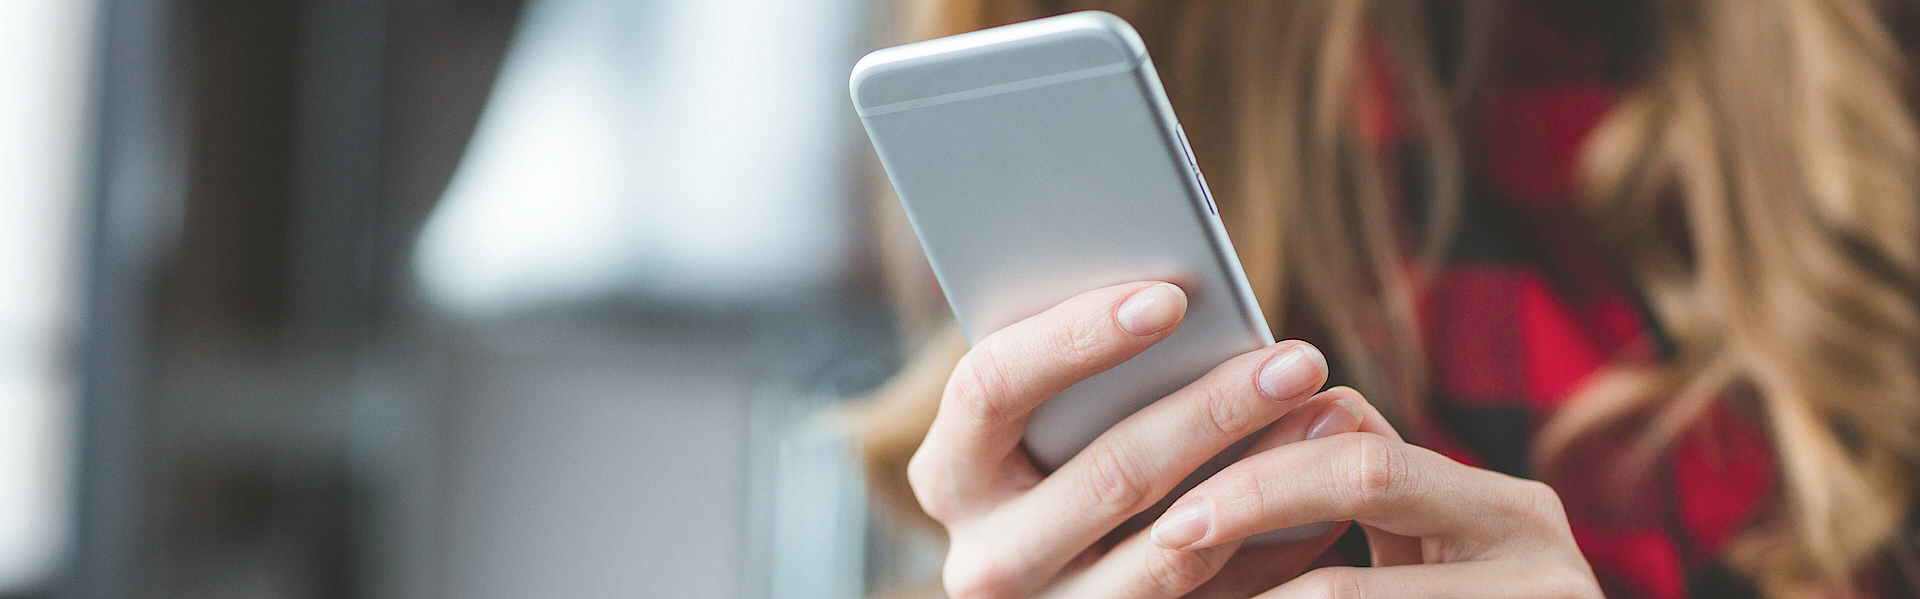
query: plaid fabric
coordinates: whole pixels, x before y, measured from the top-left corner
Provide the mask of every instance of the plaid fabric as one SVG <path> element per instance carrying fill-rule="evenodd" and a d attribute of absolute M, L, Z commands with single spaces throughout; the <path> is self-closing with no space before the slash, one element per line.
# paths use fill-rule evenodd
<path fill-rule="evenodd" d="M 1421 307 L 1433 380 L 1430 402 L 1432 430 L 1418 431 L 1421 443 L 1465 463 L 1532 478 L 1530 448 L 1538 429 L 1587 378 L 1608 362 L 1657 360 L 1663 342 L 1631 286 L 1592 240 L 1573 189 L 1576 158 L 1584 139 L 1618 96 L 1608 45 L 1579 14 L 1557 14 L 1537 3 L 1517 3 L 1494 55 L 1502 57 L 1478 107 L 1478 127 L 1465 136 L 1471 166 L 1459 241 Z M 1622 487 L 1601 472 L 1624 457 L 1626 443 L 1606 444 L 1581 454 L 1554 483 L 1567 505 L 1576 538 L 1611 598 L 1755 597 L 1754 591 L 1717 558 L 1730 536 L 1765 517 L 1776 501 L 1776 468 L 1757 420 L 1722 401 L 1691 429 L 1640 484 Z M 1388 153 L 1388 162 L 1415 211 L 1420 204 L 1419 140 L 1407 134 L 1394 103 L 1393 78 L 1384 54 L 1375 52 L 1368 75 L 1362 126 Z"/>

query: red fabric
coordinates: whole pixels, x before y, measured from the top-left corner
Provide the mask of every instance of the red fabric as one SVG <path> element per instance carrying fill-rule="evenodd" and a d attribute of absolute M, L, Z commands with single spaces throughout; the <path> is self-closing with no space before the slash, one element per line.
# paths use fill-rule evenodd
<path fill-rule="evenodd" d="M 1446 277 L 1439 278 L 1427 298 L 1427 313 L 1432 320 L 1430 339 L 1446 341 L 1429 348 L 1436 383 L 1449 391 L 1451 399 L 1464 403 L 1499 402 L 1519 396 L 1527 380 L 1524 360 L 1520 359 L 1525 347 L 1520 341 L 1520 330 L 1513 326 L 1521 310 L 1518 291 L 1522 285 L 1521 274 L 1507 268 L 1484 266 L 1449 267 Z"/>
<path fill-rule="evenodd" d="M 1487 177 L 1494 188 L 1513 201 L 1542 203 L 1562 201 L 1573 186 L 1573 165 L 1590 129 L 1604 116 L 1612 101 L 1611 94 L 1596 81 L 1589 80 L 1563 84 L 1535 84 L 1490 90 L 1481 111 L 1481 137 L 1485 153 Z"/>
<path fill-rule="evenodd" d="M 1652 599 L 1684 599 L 1687 595 L 1684 573 L 1679 569 L 1680 555 L 1671 538 L 1654 531 L 1642 530 L 1610 531 L 1577 521 L 1572 528 L 1577 543 L 1593 568 L 1611 575 L 1602 580 L 1609 598 L 1625 594 Z"/>
<path fill-rule="evenodd" d="M 1616 345 L 1595 337 L 1572 307 L 1560 301 L 1552 290 L 1536 276 L 1523 277 L 1519 290 L 1518 328 L 1524 353 L 1525 395 L 1538 409 L 1555 409 L 1589 376 L 1605 365 Z"/>
<path fill-rule="evenodd" d="M 1554 19 L 1531 3 L 1520 3 L 1495 54 L 1503 57 L 1475 109 L 1479 130 L 1467 132 L 1470 173 L 1459 247 L 1440 267 L 1434 285 L 1420 303 L 1433 383 L 1429 405 L 1436 416 L 1418 441 L 1463 462 L 1529 477 L 1530 451 L 1538 428 L 1608 364 L 1645 363 L 1655 358 L 1659 332 L 1651 326 L 1631 285 L 1593 240 L 1576 189 L 1577 162 L 1583 144 L 1619 94 L 1607 77 L 1598 36 L 1565 25 L 1578 19 Z M 1562 465 L 1567 472 L 1554 483 L 1566 500 L 1576 538 L 1611 596 L 1668 599 L 1751 595 L 1751 589 L 1731 578 L 1717 554 L 1729 537 L 1763 517 L 1775 499 L 1774 466 L 1764 433 L 1725 405 L 1716 405 L 1638 484 L 1612 476 L 1631 443 L 1603 443 Z M 1417 192 L 1417 160 L 1404 160 L 1404 151 L 1419 148 L 1398 103 L 1390 56 L 1377 48 L 1369 52 L 1358 112 L 1363 133 L 1379 144 L 1397 190 Z"/>
<path fill-rule="evenodd" d="M 1769 450 L 1766 438 L 1723 406 L 1716 406 L 1701 425 L 1678 444 L 1674 464 L 1674 481 L 1681 521 L 1694 541 L 1707 551 L 1718 551 L 1729 537 L 1757 516 L 1765 505 L 1763 500 L 1775 486 L 1775 474 L 1767 461 L 1751 459 L 1753 455 L 1766 455 Z"/>

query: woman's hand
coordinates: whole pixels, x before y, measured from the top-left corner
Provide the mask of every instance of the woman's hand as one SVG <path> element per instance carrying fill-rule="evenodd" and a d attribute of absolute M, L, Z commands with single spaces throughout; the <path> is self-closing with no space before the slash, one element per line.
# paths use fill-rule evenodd
<path fill-rule="evenodd" d="M 1277 581 L 1237 572 L 1238 582 L 1219 584 L 1223 593 L 1208 596 L 1278 598 L 1600 598 L 1603 594 L 1572 536 L 1559 497 L 1548 485 L 1468 466 L 1404 441 L 1391 430 L 1335 435 L 1267 449 L 1238 461 L 1184 494 L 1151 529 L 1150 537 L 1159 547 L 1185 551 L 1207 551 L 1264 531 L 1320 521 L 1352 521 L 1364 526 L 1374 568 L 1327 567 Z M 1351 389 L 1339 388 L 1327 392 L 1364 406 L 1366 401 Z"/>
<path fill-rule="evenodd" d="M 1167 336 L 1185 314 L 1185 295 L 1168 283 L 1136 283 L 1090 291 L 981 340 L 957 366 L 927 438 L 909 465 L 909 479 L 924 510 L 947 529 L 951 540 L 943 581 L 952 597 L 1175 597 L 1189 594 L 1244 597 L 1272 587 L 1273 592 L 1419 594 L 1591 593 L 1592 579 L 1569 537 L 1557 500 L 1541 486 L 1462 466 L 1401 442 L 1375 410 L 1350 389 L 1314 394 L 1327 376 L 1324 358 L 1306 343 L 1285 342 L 1231 359 L 1203 378 L 1122 421 L 1050 476 L 1038 473 L 1019 446 L 1029 414 L 1040 402 L 1086 377 L 1116 366 Z M 1312 541 L 1239 551 L 1240 539 L 1263 531 L 1322 521 L 1353 519 L 1370 526 L 1378 564 L 1455 563 L 1368 570 L 1326 569 L 1273 588 L 1300 573 L 1345 527 Z M 1129 517 L 1146 510 L 1207 459 L 1271 423 L 1248 457 L 1186 494 L 1151 535 L 1143 530 L 1109 545 L 1100 541 Z M 1419 576 L 1433 576 L 1440 587 L 1408 586 Z M 1488 579 L 1494 569 L 1512 574 Z"/>
<path fill-rule="evenodd" d="M 1091 291 L 981 339 L 957 364 L 927 437 L 908 465 L 908 478 L 923 510 L 946 528 L 951 541 L 944 573 L 947 592 L 957 599 L 1030 597 L 1046 593 L 1092 597 L 1176 597 L 1209 578 L 1234 552 L 1232 545 L 1190 551 L 1161 549 L 1139 533 L 1109 548 L 1098 542 L 1130 517 L 1148 509 L 1212 456 L 1302 406 L 1325 381 L 1326 366 L 1317 349 L 1300 342 L 1282 343 L 1231 359 L 1194 383 L 1123 420 L 1050 475 L 1042 477 L 1020 446 L 1030 412 L 1041 402 L 1081 380 L 1126 361 L 1173 332 L 1184 314 L 1187 299 L 1177 287 L 1163 283 L 1134 283 Z M 1303 436 L 1311 421 L 1276 427 Z M 1352 413 L 1335 407 L 1348 424 L 1342 432 L 1353 430 Z"/>

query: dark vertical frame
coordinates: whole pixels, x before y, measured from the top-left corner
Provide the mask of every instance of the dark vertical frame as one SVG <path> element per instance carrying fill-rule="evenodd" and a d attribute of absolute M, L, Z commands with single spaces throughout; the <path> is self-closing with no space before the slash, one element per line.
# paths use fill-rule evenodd
<path fill-rule="evenodd" d="M 395 586 L 387 581 L 405 568 L 382 562 L 394 554 L 377 532 L 391 518 L 390 473 L 381 463 L 393 460 L 396 449 L 374 440 L 384 435 L 366 433 L 365 418 L 382 418 L 396 411 L 396 398 L 373 391 L 381 374 L 367 365 L 377 355 L 375 297 L 381 288 L 376 265 L 392 248 L 377 237 L 386 200 L 381 195 L 384 84 L 387 70 L 388 0 L 309 0 L 299 4 L 291 121 L 292 145 L 288 194 L 289 212 L 283 329 L 290 346 L 302 348 L 320 364 L 322 379 L 332 381 L 331 399 L 345 443 L 341 457 L 345 494 L 338 508 L 347 525 L 336 554 L 316 556 L 331 561 L 329 577 L 337 586 L 324 594 L 343 597 L 382 596 Z"/>
<path fill-rule="evenodd" d="M 233 5 L 207 0 L 101 0 L 95 25 L 88 116 L 90 156 L 85 174 L 81 253 L 86 266 L 76 362 L 78 383 L 75 539 L 65 575 L 46 595 L 86 599 L 165 595 L 156 577 L 169 567 L 180 527 L 161 506 L 179 504 L 181 455 L 165 446 L 153 431 L 173 407 L 162 388 L 162 354 L 183 310 L 229 320 L 280 342 L 261 351 L 317 357 L 325 391 L 312 394 L 348 437 L 357 357 L 365 347 L 372 279 L 378 204 L 386 0 L 355 0 Z M 352 595 L 358 571 L 352 562 L 354 531 L 328 536 L 344 541 L 311 554 L 320 596 Z M 350 513 L 353 492 L 319 505 L 277 509 L 278 518 Z M 291 80 L 291 107 L 284 84 L 245 82 L 235 96 L 233 76 L 253 72 Z M 255 25 L 285 29 L 290 22 L 294 39 L 262 37 Z M 249 55 L 260 44 L 291 44 L 291 50 Z M 295 19 L 274 24 L 246 21 L 291 12 Z M 201 70 L 209 58 L 222 68 Z"/>
<path fill-rule="evenodd" d="M 168 0 L 102 0 L 98 6 L 90 114 L 92 159 L 86 171 L 84 258 L 87 267 L 77 368 L 79 375 L 76 535 L 66 579 L 51 595 L 79 599 L 131 596 L 137 588 L 141 554 L 147 541 L 143 504 L 145 466 L 140 422 L 149 379 L 155 265 L 179 220 L 184 145 L 172 85 L 172 3 Z"/>

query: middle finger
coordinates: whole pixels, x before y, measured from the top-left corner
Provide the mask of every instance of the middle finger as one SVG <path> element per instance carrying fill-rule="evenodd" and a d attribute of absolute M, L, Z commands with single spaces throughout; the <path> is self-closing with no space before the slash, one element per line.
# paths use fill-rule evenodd
<path fill-rule="evenodd" d="M 1465 540 L 1500 539 L 1519 525 L 1553 525 L 1555 514 L 1533 509 L 1548 503 L 1546 486 L 1486 470 L 1466 466 L 1423 448 L 1370 433 L 1355 433 L 1290 444 L 1240 460 L 1189 491 L 1168 512 L 1178 515 L 1192 508 L 1197 533 L 1184 549 L 1205 547 L 1265 531 L 1319 521 L 1353 520 L 1395 535 L 1420 538 L 1446 535 Z"/>

